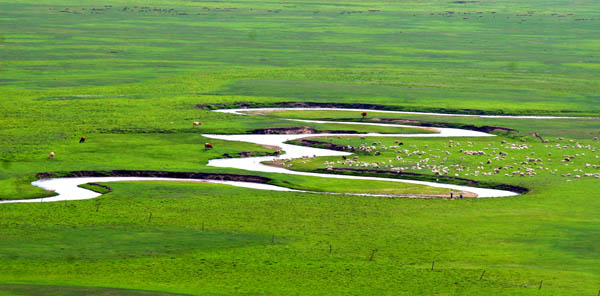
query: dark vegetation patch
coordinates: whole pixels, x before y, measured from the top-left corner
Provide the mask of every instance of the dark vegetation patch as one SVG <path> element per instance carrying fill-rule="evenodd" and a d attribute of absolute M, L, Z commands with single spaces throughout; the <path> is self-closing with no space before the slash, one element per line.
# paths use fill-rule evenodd
<path fill-rule="evenodd" d="M 96 287 L 69 286 L 47 285 L 24 284 L 0 284 L 0 294 L 5 293 L 10 293 L 7 295 L 24 296 L 51 295 L 70 296 L 114 296 L 118 295 L 139 296 L 187 296 L 187 294 L 177 294 L 162 292 L 127 289 L 116 288 Z"/>
<path fill-rule="evenodd" d="M 258 183 L 268 183 L 272 181 L 272 179 L 260 176 L 217 173 L 185 172 L 151 171 L 153 170 L 111 170 L 109 171 L 79 171 L 57 172 L 46 172 L 36 174 L 36 177 L 40 179 L 71 177 L 157 177 L 168 178 L 191 179 L 219 180 L 224 181 L 238 181 Z"/>
<path fill-rule="evenodd" d="M 82 184 L 78 186 L 82 188 L 83 188 L 102 194 L 104 194 L 112 192 L 112 190 L 109 186 L 101 184 L 95 183 L 89 183 L 85 184 Z"/>
<path fill-rule="evenodd" d="M 93 95 L 74 95 L 70 96 L 55 96 L 41 97 L 36 99 L 36 100 L 41 101 L 55 101 L 76 100 L 89 100 L 110 99 L 123 98 L 124 96 L 113 96 Z M 126 96 L 128 98 L 141 98 L 141 96 Z"/>
<path fill-rule="evenodd" d="M 371 13 L 377 13 L 382 11 L 380 10 L 374 9 L 371 9 L 367 10 L 345 10 L 339 13 L 342 14 L 354 14 Z"/>
<path fill-rule="evenodd" d="M 600 257 L 600 230 L 597 223 L 589 222 L 585 223 L 583 222 L 575 226 L 548 226 L 547 229 L 563 233 L 569 236 L 570 240 L 560 240 L 548 239 L 544 242 L 563 252 L 571 253 L 575 258 L 596 259 Z M 535 239 L 529 238 L 530 242 Z"/>
<path fill-rule="evenodd" d="M 479 4 L 482 2 L 478 1 L 454 1 L 450 3 L 459 4 Z"/>
<path fill-rule="evenodd" d="M 513 240 L 519 243 L 524 244 L 523 248 L 528 248 L 541 245 L 553 250 L 560 252 L 572 258 L 577 258 L 577 260 L 586 259 L 596 259 L 600 257 L 600 230 L 597 223 L 587 221 L 585 222 L 581 221 L 575 226 L 553 225 L 548 225 L 540 226 L 539 231 L 545 233 L 560 233 L 570 238 L 568 239 L 556 239 L 556 236 L 536 236 L 538 237 L 526 236 Z"/>
<path fill-rule="evenodd" d="M 124 128 L 120 127 L 114 128 L 99 128 L 98 131 L 99 133 L 110 134 L 172 134 L 176 132 L 176 129 L 154 128 L 144 128 L 128 127 Z"/>
<path fill-rule="evenodd" d="M 11 232 L 12 225 L 3 231 L 4 240 L 0 241 L 0 258 L 15 260 L 66 260 L 67 262 L 86 261 L 96 262 L 101 260 L 167 256 L 194 251 L 214 251 L 226 248 L 234 248 L 260 244 L 271 244 L 271 237 L 267 235 L 236 233 L 227 233 L 198 228 L 181 228 L 118 226 L 85 226 L 75 225 L 67 227 L 59 225 L 47 227 L 30 226 L 30 231 L 36 232 L 36 236 L 17 236 Z M 142 212 L 139 216 L 140 221 L 148 221 L 148 212 Z M 160 214 L 154 213 L 152 220 L 161 219 Z M 100 206 L 99 214 L 106 210 Z"/>
<path fill-rule="evenodd" d="M 407 172 L 392 172 L 383 170 L 365 169 L 341 168 L 333 168 L 329 169 L 317 169 L 313 172 L 346 175 L 367 176 L 382 177 L 386 178 L 405 179 L 443 183 L 485 188 L 504 190 L 515 192 L 522 194 L 528 193 L 530 190 L 524 187 L 514 185 L 499 183 L 473 180 L 464 178 L 449 176 L 445 176 L 431 175 Z"/>

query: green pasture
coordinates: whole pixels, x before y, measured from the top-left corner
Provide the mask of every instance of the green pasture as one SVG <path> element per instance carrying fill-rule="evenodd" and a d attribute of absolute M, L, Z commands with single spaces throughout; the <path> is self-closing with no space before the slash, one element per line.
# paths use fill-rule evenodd
<path fill-rule="evenodd" d="M 95 1 L 59 2 L 54 0 L 38 1 L 17 0 L 1 4 L 0 71 L 3 91 L 17 91 L 8 95 L 47 101 L 58 96 L 97 101 L 116 96 L 124 98 L 162 101 L 170 97 L 193 97 L 195 103 L 226 101 L 279 101 L 300 100 L 330 102 L 366 102 L 416 108 L 477 109 L 489 112 L 518 113 L 599 113 L 600 99 L 597 93 L 599 68 L 598 7 L 593 0 L 563 2 L 540 0 L 522 2 L 497 0 L 463 4 L 446 1 L 365 2 L 344 0 L 332 2 L 296 1 L 289 2 L 257 1 L 209 2 L 172 0 L 99 3 Z"/>
<path fill-rule="evenodd" d="M 97 199 L 51 203 L 0 204 L 0 295 L 340 295 L 597 295 L 600 288 L 600 258 L 599 179 L 588 175 L 599 173 L 600 133 L 600 7 L 596 0 L 466 1 L 255 1 L 119 0 L 109 1 L 12 0 L 0 3 L 0 200 L 36 198 L 54 194 L 30 185 L 37 173 L 85 170 L 149 170 L 246 174 L 272 178 L 271 184 L 309 191 L 438 196 L 448 193 L 444 190 L 402 183 L 328 179 L 207 167 L 208 160 L 242 152 L 273 153 L 273 147 L 208 139 L 201 134 L 239 134 L 267 128 L 308 126 L 318 130 L 394 133 L 422 133 L 419 129 L 294 122 L 285 118 L 366 122 L 396 119 L 442 122 L 458 128 L 466 125 L 506 127 L 515 131 L 485 138 L 446 139 L 332 137 L 319 140 L 344 145 L 373 145 L 380 154 L 357 152 L 358 160 L 391 171 L 390 164 L 431 179 L 447 176 L 527 187 L 530 193 L 510 198 L 448 200 L 264 191 L 214 184 L 186 182 L 131 182 L 103 183 L 113 190 L 87 184 L 82 186 L 105 193 Z M 375 104 L 396 110 L 529 115 L 584 116 L 576 119 L 507 119 L 383 113 L 369 110 L 364 120 L 359 112 L 291 111 L 241 115 L 212 112 L 220 107 L 271 106 L 284 102 Z M 327 172 L 326 160 L 332 168 L 347 168 L 340 156 L 290 161 L 291 169 Z M 450 168 L 446 175 L 412 167 L 426 163 Z M 466 156 L 464 150 L 485 151 L 484 155 Z M 531 168 L 536 175 L 511 174 Z M 500 150 L 508 153 L 503 159 L 494 159 Z M 203 149 L 205 142 L 213 143 L 214 150 Z M 500 174 L 483 175 L 501 167 Z M 528 149 L 505 148 L 526 144 Z"/>
<path fill-rule="evenodd" d="M 596 262 L 597 229 L 589 218 L 595 212 L 582 185 L 570 189 L 571 197 L 540 195 L 501 199 L 460 201 L 397 199 L 268 192 L 205 184 L 140 182 L 110 184 L 115 191 L 95 200 L 37 205 L 4 205 L 3 210 L 3 250 L 2 280 L 8 282 L 35 282 L 39 284 L 134 288 L 196 294 L 253 292 L 321 294 L 354 293 L 450 293 L 496 293 L 525 294 L 539 293 L 539 281 L 544 280 L 544 289 L 560 294 L 592 294 L 597 273 Z M 308 286 L 319 285 L 319 291 L 310 290 Z M 276 283 L 266 288 L 263 282 Z M 9 223 L 27 218 L 27 222 Z M 572 211 L 583 206 L 588 210 Z M 487 275 L 479 280 L 484 269 Z"/>

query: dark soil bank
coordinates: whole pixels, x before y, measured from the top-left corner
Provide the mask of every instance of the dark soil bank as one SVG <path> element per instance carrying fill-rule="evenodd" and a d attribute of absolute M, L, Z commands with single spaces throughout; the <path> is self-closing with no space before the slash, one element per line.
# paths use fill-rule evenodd
<path fill-rule="evenodd" d="M 509 133 L 518 131 L 512 129 L 503 127 L 491 126 L 479 126 L 464 124 L 441 122 L 436 122 L 407 119 L 381 118 L 370 118 L 366 121 L 373 122 L 380 122 L 394 124 L 399 124 L 429 127 L 453 128 L 457 128 L 476 131 L 488 133 L 495 132 Z M 341 119 L 334 119 L 341 121 L 356 121 L 356 118 L 343 118 Z"/>
<path fill-rule="evenodd" d="M 260 176 L 229 174 L 208 173 L 190 172 L 178 172 L 156 171 L 128 170 L 112 170 L 110 171 L 81 171 L 59 172 L 48 172 L 35 174 L 37 178 L 42 179 L 65 177 L 156 177 L 169 178 L 192 179 L 220 180 L 225 181 L 237 181 L 259 183 L 267 183 L 273 180 L 272 179 Z"/>
<path fill-rule="evenodd" d="M 322 148 L 339 151 L 344 151 L 359 152 L 352 146 L 347 146 L 341 145 L 325 142 L 315 140 L 303 139 L 298 139 L 300 140 L 291 141 L 291 143 L 295 143 L 293 144 L 308 146 L 316 148 Z"/>
<path fill-rule="evenodd" d="M 252 134 L 314 134 L 324 133 L 347 134 L 356 134 L 359 132 L 352 130 L 318 130 L 305 126 L 298 127 L 289 127 L 273 128 L 257 129 L 252 131 Z"/>
<path fill-rule="evenodd" d="M 324 173 L 333 173 L 349 175 L 368 176 L 403 179 L 418 180 L 422 181 L 439 182 L 460 185 L 466 185 L 476 187 L 511 191 L 523 194 L 528 193 L 529 189 L 524 187 L 499 183 L 485 182 L 450 176 L 443 176 L 431 175 L 407 172 L 393 172 L 382 170 L 363 169 L 341 168 L 334 168 L 330 170 L 319 169 L 315 172 Z"/>
<path fill-rule="evenodd" d="M 281 152 L 280 151 L 270 152 L 259 152 L 247 151 L 249 152 L 228 153 L 223 154 L 222 157 L 225 158 L 241 158 L 248 157 L 267 156 L 277 156 L 281 154 Z"/>
<path fill-rule="evenodd" d="M 268 103 L 246 102 L 237 102 L 229 104 L 197 104 L 195 108 L 204 109 L 251 108 L 339 108 L 354 109 L 377 110 L 402 111 L 413 112 L 428 112 L 435 113 L 458 114 L 483 115 L 533 115 L 567 113 L 573 114 L 580 113 L 580 111 L 562 110 L 559 112 L 553 112 L 534 110 L 524 110 L 518 114 L 506 113 L 502 110 L 459 109 L 437 108 L 426 108 L 410 106 L 394 106 L 374 104 L 350 103 L 333 103 L 311 102 L 282 102 Z"/>
<path fill-rule="evenodd" d="M 272 107 L 281 108 L 334 108 L 355 109 L 378 110 L 405 111 L 437 112 L 444 113 L 456 113 L 482 115 L 487 113 L 485 111 L 474 109 L 452 109 L 436 108 L 418 109 L 399 106 L 393 106 L 373 104 L 351 103 L 332 103 L 310 102 L 285 102 L 265 103 L 243 102 L 238 102 L 231 104 L 214 104 L 210 105 L 206 104 L 197 104 L 195 108 L 204 109 L 233 108 L 268 108 Z"/>

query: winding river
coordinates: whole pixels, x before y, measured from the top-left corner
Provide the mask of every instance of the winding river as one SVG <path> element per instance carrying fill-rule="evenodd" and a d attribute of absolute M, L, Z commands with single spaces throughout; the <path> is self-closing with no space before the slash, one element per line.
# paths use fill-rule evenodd
<path fill-rule="evenodd" d="M 272 156 L 218 159 L 213 159 L 208 162 L 208 166 L 239 169 L 243 170 L 308 176 L 333 179 L 348 179 L 382 181 L 417 184 L 457 191 L 473 192 L 478 198 L 515 196 L 519 194 L 509 191 L 413 180 L 376 177 L 340 175 L 294 171 L 279 167 L 266 165 L 262 162 L 286 159 L 326 156 L 336 156 L 351 155 L 351 153 L 339 151 L 286 144 L 287 141 L 308 137 L 368 136 L 387 137 L 489 137 L 494 135 L 476 131 L 451 128 L 433 128 L 438 133 L 408 134 L 381 134 L 377 133 L 357 134 L 294 134 L 290 135 L 268 134 L 245 134 L 235 135 L 203 134 L 208 138 L 232 141 L 238 141 L 280 147 L 282 154 L 278 156 Z M 308 192 L 268 184 L 234 181 L 223 181 L 199 179 L 190 179 L 147 177 L 80 177 L 78 178 L 64 178 L 44 179 L 35 181 L 31 184 L 47 190 L 54 191 L 58 194 L 52 197 L 35 199 L 0 201 L 0 203 L 15 203 L 48 202 L 90 199 L 102 195 L 77 186 L 86 183 L 129 181 L 180 181 L 205 182 L 265 190 Z M 549 119 L 556 119 L 565 117 L 545 116 L 507 116 L 471 115 L 425 113 L 393 111 L 329 108 L 256 108 L 254 109 L 229 109 L 213 110 L 217 112 L 249 116 L 244 112 L 255 111 L 317 110 L 369 112 L 407 114 L 441 115 L 448 116 L 474 116 L 492 118 Z M 352 125 L 362 125 L 419 128 L 414 126 L 373 123 L 321 121 L 313 120 L 286 119 L 292 121 L 314 123 L 338 123 Z M 385 196 L 378 194 L 351 194 L 358 195 Z M 317 192 L 322 194 L 328 192 Z"/>
<path fill-rule="evenodd" d="M 261 145 L 278 146 L 285 154 L 278 156 L 251 157 L 245 158 L 214 159 L 209 161 L 208 166 L 231 168 L 254 171 L 299 175 L 328 178 L 385 181 L 416 184 L 458 191 L 464 191 L 476 194 L 478 198 L 515 196 L 519 194 L 511 191 L 439 183 L 423 181 L 376 177 L 340 175 L 305 172 L 289 170 L 285 168 L 263 164 L 263 162 L 308 157 L 351 155 L 353 153 L 287 144 L 287 141 L 308 137 L 319 137 L 360 136 L 355 134 L 293 134 L 289 135 L 273 134 L 260 134 L 226 135 L 204 134 L 204 137 L 223 140 L 248 142 Z M 361 136 L 394 137 L 490 137 L 495 135 L 476 131 L 451 128 L 434 128 L 437 133 L 409 134 L 385 134 L 375 133 L 359 134 Z M 327 110 L 346 111 L 355 109 L 309 108 L 261 108 L 259 109 L 232 109 L 214 110 L 218 112 L 245 115 L 249 111 L 310 110 Z M 292 121 L 314 123 L 338 123 L 352 125 L 360 125 L 419 128 L 414 126 L 389 124 L 350 122 L 286 119 Z M 391 114 L 397 111 L 386 111 Z M 354 110 L 359 112 L 369 110 Z M 432 128 L 420 128 L 430 130 Z"/>

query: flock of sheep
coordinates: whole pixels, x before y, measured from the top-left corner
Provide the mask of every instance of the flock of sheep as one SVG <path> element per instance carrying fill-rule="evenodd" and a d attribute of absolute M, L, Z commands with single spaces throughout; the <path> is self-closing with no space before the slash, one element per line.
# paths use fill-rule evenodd
<path fill-rule="evenodd" d="M 336 161 L 326 161 L 321 164 L 328 170 L 336 168 L 350 168 L 388 170 L 392 172 L 413 171 L 425 171 L 434 175 L 448 175 L 458 177 L 502 175 L 508 177 L 518 176 L 523 177 L 532 177 L 541 172 L 567 177 L 569 182 L 573 178 L 591 177 L 600 178 L 600 164 L 583 163 L 583 165 L 574 164 L 573 162 L 584 157 L 586 153 L 597 153 L 597 148 L 589 144 L 585 145 L 573 141 L 563 144 L 544 144 L 544 148 L 558 150 L 562 152 L 560 157 L 552 157 L 552 151 L 542 156 L 532 152 L 522 155 L 524 151 L 532 149 L 531 145 L 520 143 L 508 143 L 504 139 L 499 147 L 495 147 L 492 143 L 481 149 L 471 149 L 476 143 L 469 141 L 462 143 L 449 139 L 448 149 L 429 149 L 429 145 L 424 145 L 422 150 L 415 145 L 402 149 L 403 142 L 396 140 L 394 145 L 386 146 L 380 142 L 364 143 L 357 146 L 345 145 L 343 149 L 351 151 L 359 151 L 370 154 L 367 161 L 362 161 L 357 154 L 351 158 L 344 157 Z M 392 158 L 373 161 L 371 156 L 381 155 L 381 153 L 391 151 L 396 155 Z M 544 163 L 550 163 L 560 161 L 566 171 L 560 173 L 557 167 L 551 168 Z M 293 166 L 293 160 L 288 160 L 283 163 L 288 168 Z M 600 155 L 596 154 L 595 159 L 600 159 Z M 559 137 L 558 141 L 565 140 Z M 456 162 L 448 165 L 447 162 Z M 521 151 L 518 155 L 515 151 Z M 304 164 L 308 160 L 302 160 Z M 466 160 L 471 157 L 471 161 Z"/>

